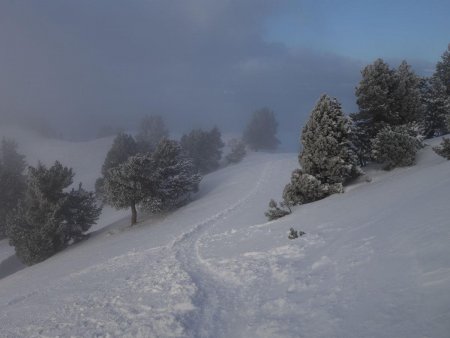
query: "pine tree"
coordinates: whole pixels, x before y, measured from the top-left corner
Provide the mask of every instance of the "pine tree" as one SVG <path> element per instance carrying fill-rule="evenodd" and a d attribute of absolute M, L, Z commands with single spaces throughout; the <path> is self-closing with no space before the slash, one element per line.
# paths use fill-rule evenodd
<path fill-rule="evenodd" d="M 450 117 L 450 96 L 447 96 L 446 89 L 439 77 L 433 76 L 434 77 L 422 79 L 420 87 L 421 89 L 421 98 L 423 106 L 423 114 L 421 120 L 424 136 L 428 138 L 444 134 L 449 130 L 447 124 L 447 118 Z"/>
<path fill-rule="evenodd" d="M 310 118 L 303 129 L 301 139 L 303 149 L 299 157 L 299 162 L 304 173 L 314 176 L 322 183 L 332 184 L 337 183 L 343 183 L 347 180 L 360 174 L 360 170 L 357 165 L 357 156 L 352 148 L 350 135 L 351 127 L 349 118 L 345 117 L 342 111 L 340 103 L 334 98 L 323 95 L 318 102 L 312 112 Z"/>
<path fill-rule="evenodd" d="M 101 171 L 102 177 L 98 178 L 95 184 L 95 189 L 97 197 L 105 202 L 105 190 L 104 186 L 109 170 L 118 166 L 126 161 L 131 156 L 135 155 L 138 151 L 138 147 L 136 142 L 132 136 L 128 134 L 121 132 L 116 136 L 110 149 L 107 154 L 103 165 Z"/>
<path fill-rule="evenodd" d="M 164 122 L 163 118 L 159 115 L 151 115 L 143 118 L 139 126 L 139 130 L 136 136 L 136 140 L 137 146 L 140 152 L 145 153 L 149 153 L 153 152 L 156 148 L 160 141 L 169 136 L 169 132 Z"/>
<path fill-rule="evenodd" d="M 96 223 L 101 213 L 101 209 L 97 206 L 95 194 L 82 188 L 82 184 L 80 183 L 77 189 L 72 188 L 70 192 L 66 196 L 65 202 L 63 206 L 63 212 L 65 235 L 66 236 L 65 241 L 67 243 L 71 240 L 77 241 L 85 237 L 84 233 L 88 231 L 92 225 Z"/>
<path fill-rule="evenodd" d="M 218 128 L 215 127 L 208 132 L 201 129 L 194 129 L 188 134 L 182 136 L 181 143 L 182 148 L 188 157 L 192 159 L 195 165 L 201 173 L 205 174 L 215 170 L 219 167 L 219 162 L 222 156 L 222 149 L 224 144 L 221 138 L 221 134 Z"/>
<path fill-rule="evenodd" d="M 435 76 L 439 78 L 446 88 L 446 92 L 448 97 L 450 97 L 450 44 L 449 44 L 446 51 L 445 51 L 441 57 L 441 59 L 436 65 L 436 67 Z"/>
<path fill-rule="evenodd" d="M 155 165 L 158 183 L 158 188 L 155 193 L 147 197 L 143 204 L 144 208 L 154 213 L 170 210 L 184 204 L 189 197 L 191 192 L 197 192 L 201 177 L 197 172 L 197 170 L 191 159 L 183 155 L 180 144 L 176 141 L 165 139 L 158 146 L 152 155 L 152 159 Z"/>
<path fill-rule="evenodd" d="M 102 167 L 102 173 L 105 177 L 109 169 L 116 167 L 127 160 L 131 156 L 135 155 L 138 151 L 136 142 L 132 136 L 128 134 L 124 133 L 119 133 L 114 140 L 112 145 L 106 156 L 104 163 Z"/>
<path fill-rule="evenodd" d="M 105 193 L 107 201 L 115 207 L 119 209 L 131 208 L 132 213 L 131 220 L 131 225 L 137 224 L 137 209 L 141 207 L 152 212 L 159 212 L 173 208 L 186 200 L 191 192 L 196 191 L 201 178 L 196 172 L 192 161 L 183 157 L 180 146 L 176 141 L 162 140 L 152 154 L 139 154 L 131 157 L 125 162 L 116 167 L 110 169 L 105 179 Z"/>
<path fill-rule="evenodd" d="M 26 264 L 30 265 L 42 261 L 67 246 L 72 240 L 76 240 L 95 223 L 101 211 L 96 205 L 92 193 L 87 193 L 79 187 L 78 191 L 67 192 L 63 191 L 71 185 L 74 175 L 72 169 L 62 166 L 58 161 L 49 169 L 40 163 L 36 168 L 29 166 L 27 181 L 27 187 L 25 195 L 14 212 L 8 215 L 7 222 L 7 235 L 16 252 L 17 256 Z"/>
<path fill-rule="evenodd" d="M 393 108 L 397 119 L 388 121 L 387 122 L 392 125 L 401 125 L 413 122 L 418 121 L 422 113 L 421 95 L 419 88 L 420 80 L 411 69 L 411 68 L 404 59 L 395 73 L 395 89 L 392 94 L 393 98 L 392 99 Z"/>
<path fill-rule="evenodd" d="M 105 197 L 106 201 L 118 209 L 124 209 L 131 208 L 132 213 L 131 220 L 131 225 L 137 224 L 137 207 L 145 198 L 154 194 L 157 188 L 158 181 L 154 174 L 156 169 L 150 155 L 146 154 L 139 154 L 130 157 L 124 162 L 110 169 L 105 177 L 104 187 Z"/>
<path fill-rule="evenodd" d="M 381 59 L 377 59 L 374 63 L 365 67 L 361 72 L 362 78 L 356 90 L 357 102 L 359 109 L 357 116 L 359 120 L 365 121 L 365 129 L 370 138 L 374 137 L 380 129 L 382 129 L 386 124 L 399 123 L 400 117 L 394 106 L 394 100 L 393 93 L 396 88 L 396 80 L 395 71 L 390 69 L 388 64 Z"/>
<path fill-rule="evenodd" d="M 0 189 L 1 193 L 0 198 L 0 238 L 5 237 L 7 215 L 17 206 L 19 201 L 23 196 L 26 186 L 26 179 L 24 172 L 26 166 L 25 157 L 17 152 L 17 143 L 13 140 L 3 139 L 1 144 L 0 163 Z"/>
<path fill-rule="evenodd" d="M 274 112 L 267 108 L 263 108 L 254 112 L 243 134 L 243 140 L 248 144 L 250 148 L 256 151 L 261 150 L 273 150 L 277 148 L 280 142 L 276 137 L 277 130 L 278 126 L 278 122 L 276 121 Z"/>

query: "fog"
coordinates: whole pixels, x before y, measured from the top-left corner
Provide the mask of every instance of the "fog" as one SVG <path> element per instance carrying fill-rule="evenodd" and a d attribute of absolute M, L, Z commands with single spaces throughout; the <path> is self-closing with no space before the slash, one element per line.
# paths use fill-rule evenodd
<path fill-rule="evenodd" d="M 216 124 L 224 131 L 240 132 L 252 111 L 263 106 L 270 107 L 277 115 L 281 131 L 296 132 L 321 94 L 325 92 L 340 99 L 346 112 L 356 111 L 354 89 L 360 78 L 360 70 L 368 61 L 297 45 L 293 46 L 267 39 L 269 23 L 281 11 L 288 9 L 290 1 L 230 0 L 217 1 L 203 0 L 179 1 L 66 0 L 12 1 L 0 1 L 0 122 L 17 121 L 38 123 L 43 119 L 68 138 L 85 138 L 94 136 L 99 128 L 106 126 L 135 129 L 140 118 L 147 114 L 161 114 L 172 131 L 183 132 L 193 127 L 209 127 Z M 432 65 L 428 62 L 405 55 L 419 73 L 428 72 Z"/>

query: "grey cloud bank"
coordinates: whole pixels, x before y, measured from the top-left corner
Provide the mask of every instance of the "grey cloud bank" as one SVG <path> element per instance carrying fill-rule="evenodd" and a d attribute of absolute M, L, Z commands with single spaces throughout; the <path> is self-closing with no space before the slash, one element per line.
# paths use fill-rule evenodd
<path fill-rule="evenodd" d="M 0 7 L 0 115 L 3 120 L 16 119 L 45 118 L 64 133 L 80 137 L 94 134 L 99 127 L 106 125 L 134 128 L 144 114 L 162 114 L 171 128 L 182 132 L 195 126 L 209 127 L 216 124 L 223 130 L 241 131 L 252 110 L 267 105 L 276 112 L 282 130 L 297 131 L 321 93 L 325 92 L 339 98 L 347 112 L 355 111 L 353 90 L 359 80 L 363 62 L 331 54 L 320 53 L 305 49 L 294 49 L 281 44 L 266 42 L 267 19 L 288 2 L 264 2 L 255 0 L 129 1 L 110 0 L 106 1 L 26 0 L 20 1 L 1 1 Z"/>

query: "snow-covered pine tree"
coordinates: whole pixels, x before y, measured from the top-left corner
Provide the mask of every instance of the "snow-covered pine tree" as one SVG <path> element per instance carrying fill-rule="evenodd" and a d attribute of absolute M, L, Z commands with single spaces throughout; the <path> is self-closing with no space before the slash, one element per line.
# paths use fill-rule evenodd
<path fill-rule="evenodd" d="M 120 132 L 115 138 L 111 147 L 107 154 L 103 165 L 101 171 L 102 177 L 98 178 L 95 184 L 96 196 L 105 202 L 104 189 L 105 180 L 108 174 L 109 170 L 113 168 L 118 166 L 126 161 L 131 156 L 135 155 L 138 151 L 138 147 L 136 142 L 132 136 L 126 133 Z"/>
<path fill-rule="evenodd" d="M 65 242 L 67 243 L 71 240 L 77 241 L 85 237 L 84 233 L 89 230 L 92 225 L 96 223 L 101 213 L 101 208 L 97 206 L 95 194 L 82 188 L 82 184 L 80 183 L 77 189 L 72 188 L 70 192 L 66 196 L 65 202 L 63 206 L 63 214 L 65 234 Z"/>
<path fill-rule="evenodd" d="M 450 45 L 449 43 L 446 51 L 445 51 L 441 57 L 441 59 L 436 65 L 436 69 L 434 75 L 435 76 L 439 78 L 446 88 L 447 97 L 448 96 L 450 96 Z"/>
<path fill-rule="evenodd" d="M 412 130 L 406 126 L 396 126 L 394 127 L 388 126 L 383 128 L 372 141 L 372 156 L 377 162 L 383 164 L 383 169 L 390 170 L 396 167 L 400 167 L 414 165 L 417 151 L 420 147 L 420 143 L 415 135 L 414 135 Z"/>
<path fill-rule="evenodd" d="M 371 139 L 377 134 L 377 132 L 387 124 L 396 124 L 401 119 L 394 106 L 394 100 L 393 93 L 396 88 L 396 80 L 395 71 L 391 69 L 388 64 L 381 59 L 377 59 L 374 63 L 365 67 L 361 72 L 362 78 L 356 90 L 357 102 L 359 109 L 359 113 L 354 116 L 359 120 L 365 121 L 364 128 Z"/>
<path fill-rule="evenodd" d="M 229 141 L 230 150 L 231 151 L 227 154 L 226 159 L 228 163 L 237 163 L 241 161 L 246 155 L 246 148 L 245 143 L 241 140 L 237 139 L 233 139 Z"/>
<path fill-rule="evenodd" d="M 447 124 L 447 118 L 450 117 L 450 97 L 446 93 L 446 89 L 443 83 L 436 75 L 430 78 L 425 78 L 421 80 L 421 99 L 423 106 L 423 113 L 421 121 L 423 132 L 426 138 L 442 135 L 449 131 Z"/>
<path fill-rule="evenodd" d="M 169 132 L 164 122 L 163 118 L 159 115 L 150 115 L 143 118 L 140 123 L 138 132 L 136 136 L 136 141 L 139 152 L 146 153 L 152 153 L 162 139 L 169 137 Z"/>
<path fill-rule="evenodd" d="M 401 125 L 413 122 L 419 120 L 422 113 L 421 94 L 419 88 L 420 80 L 411 69 L 410 65 L 404 59 L 395 73 L 395 89 L 392 94 L 392 102 L 395 113 L 394 116 L 397 118 L 390 121 L 385 121 L 391 125 Z"/>
<path fill-rule="evenodd" d="M 0 189 L 1 193 L 0 198 L 0 239 L 6 236 L 6 219 L 8 214 L 17 206 L 25 191 L 26 183 L 26 178 L 24 174 L 24 171 L 26 167 L 25 157 L 17 152 L 17 143 L 11 139 L 3 139 L 1 143 L 0 156 Z"/>
<path fill-rule="evenodd" d="M 208 132 L 201 129 L 194 129 L 188 134 L 183 135 L 181 139 L 181 146 L 186 155 L 193 160 L 193 162 L 200 172 L 204 174 L 216 170 L 219 166 L 219 162 L 222 156 L 222 149 L 224 144 L 221 138 L 221 134 L 218 128 L 215 127 Z"/>
<path fill-rule="evenodd" d="M 158 188 L 155 194 L 150 195 L 144 199 L 143 204 L 145 209 L 154 213 L 170 210 L 184 204 L 189 197 L 191 192 L 198 192 L 198 186 L 201 180 L 201 176 L 197 173 L 197 169 L 190 158 L 183 156 L 180 144 L 176 141 L 164 139 L 159 144 L 152 155 L 152 159 L 155 167 L 158 183 Z"/>
<path fill-rule="evenodd" d="M 274 112 L 267 108 L 264 108 L 257 110 L 253 113 L 249 122 L 243 134 L 243 140 L 250 148 L 256 151 L 261 150 L 273 150 L 277 148 L 280 142 L 276 137 L 278 123 L 276 120 Z"/>
<path fill-rule="evenodd" d="M 44 260 L 65 247 L 71 241 L 87 230 L 98 218 L 100 211 L 97 207 L 93 198 L 76 198 L 73 193 L 68 193 L 64 191 L 71 184 L 74 175 L 72 169 L 63 166 L 58 161 L 49 169 L 40 163 L 36 168 L 29 167 L 26 190 L 25 195 L 14 212 L 8 215 L 7 222 L 7 234 L 10 244 L 14 246 L 17 256 L 26 264 L 31 265 Z"/>
<path fill-rule="evenodd" d="M 321 183 L 328 184 L 343 183 L 350 178 L 358 176 L 361 172 L 357 165 L 357 157 L 352 147 L 350 134 L 351 130 L 351 124 L 349 118 L 343 115 L 340 103 L 335 98 L 331 98 L 327 95 L 323 95 L 318 102 L 313 110 L 307 123 L 303 129 L 301 139 L 303 150 L 299 156 L 299 160 L 301 167 L 305 174 L 311 175 L 318 179 Z"/>
<path fill-rule="evenodd" d="M 105 194 L 107 202 L 119 209 L 126 209 L 131 208 L 132 213 L 131 220 L 131 225 L 137 224 L 137 209 L 141 207 L 152 212 L 159 212 L 173 208 L 177 206 L 188 198 L 190 192 L 196 192 L 201 178 L 197 173 L 191 160 L 182 156 L 179 144 L 175 141 L 165 139 L 160 142 L 152 155 L 146 154 L 139 154 L 131 157 L 125 162 L 109 170 L 108 174 L 105 179 Z"/>
<path fill-rule="evenodd" d="M 126 209 L 130 208 L 132 213 L 131 220 L 131 225 L 137 224 L 137 207 L 144 199 L 156 194 L 158 183 L 155 173 L 156 169 L 153 161 L 150 155 L 146 154 L 139 154 L 130 157 L 124 162 L 116 166 L 109 169 L 105 177 L 104 186 L 104 196 L 106 201 L 117 209 Z"/>

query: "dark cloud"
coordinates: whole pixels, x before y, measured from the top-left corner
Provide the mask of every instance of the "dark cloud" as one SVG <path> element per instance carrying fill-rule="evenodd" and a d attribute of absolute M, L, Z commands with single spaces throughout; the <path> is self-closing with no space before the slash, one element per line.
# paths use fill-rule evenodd
<path fill-rule="evenodd" d="M 280 9 L 284 2 L 252 0 L 193 0 L 189 1 L 145 0 L 126 1 L 120 0 L 93 1 L 89 0 L 26 0 L 8 1 L 0 2 L 0 112 L 3 116 L 44 117 L 60 128 L 91 133 L 101 125 L 121 125 L 127 128 L 134 128 L 138 119 L 145 114 L 156 113 L 164 115 L 172 128 L 182 131 L 193 126 L 209 126 L 216 124 L 226 130 L 240 130 L 252 110 L 262 106 L 269 106 L 276 112 L 283 130 L 297 130 L 321 93 L 325 92 L 339 97 L 348 111 L 354 110 L 354 88 L 358 81 L 361 62 L 331 54 L 323 54 L 304 49 L 295 50 L 280 44 L 266 42 L 264 38 L 267 27 L 267 19 Z"/>

